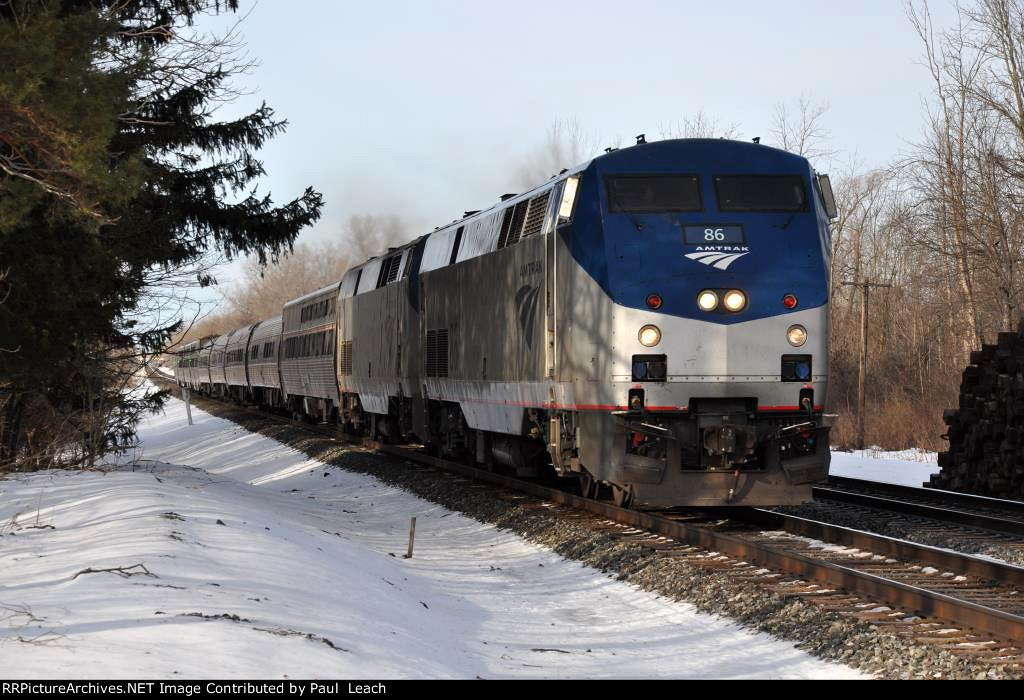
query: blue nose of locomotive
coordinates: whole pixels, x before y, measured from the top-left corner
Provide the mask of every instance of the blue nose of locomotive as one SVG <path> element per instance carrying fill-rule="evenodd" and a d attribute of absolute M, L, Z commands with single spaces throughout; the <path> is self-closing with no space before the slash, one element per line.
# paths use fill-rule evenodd
<path fill-rule="evenodd" d="M 827 219 L 821 204 L 814 173 L 806 159 L 762 145 L 697 139 L 660 142 L 632 147 L 595 159 L 583 181 L 574 224 L 573 255 L 614 301 L 624 306 L 719 324 L 732 324 L 820 307 L 827 302 Z"/>

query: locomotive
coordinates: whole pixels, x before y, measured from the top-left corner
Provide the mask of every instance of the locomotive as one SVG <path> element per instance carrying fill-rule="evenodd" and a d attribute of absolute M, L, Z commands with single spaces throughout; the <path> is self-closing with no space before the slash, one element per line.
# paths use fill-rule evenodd
<path fill-rule="evenodd" d="M 804 157 L 759 144 L 720 139 L 682 139 L 648 143 L 611 150 L 522 194 L 512 195 L 348 270 L 337 283 L 284 304 L 281 316 L 185 346 L 179 354 L 177 382 L 202 393 L 252 402 L 386 441 L 418 440 L 438 455 L 526 477 L 547 471 L 578 481 L 585 496 L 609 490 L 617 503 L 665 506 L 743 506 L 793 504 L 810 500 L 812 485 L 828 476 L 830 428 L 824 410 L 828 380 L 830 223 L 836 209 L 827 175 L 818 175 Z"/>

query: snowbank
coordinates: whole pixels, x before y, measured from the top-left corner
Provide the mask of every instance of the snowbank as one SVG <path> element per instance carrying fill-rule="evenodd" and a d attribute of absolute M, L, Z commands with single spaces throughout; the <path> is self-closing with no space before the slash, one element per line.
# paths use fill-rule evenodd
<path fill-rule="evenodd" d="M 579 677 L 856 677 L 853 670 L 813 659 L 789 644 L 638 590 L 489 526 L 453 513 L 366 476 L 327 467 L 277 443 L 193 408 L 195 426 L 187 426 L 182 402 L 174 400 L 166 412 L 142 425 L 140 462 L 104 473 L 58 472 L 0 480 L 0 664 L 6 677 Z M 410 516 L 418 517 L 415 558 L 404 559 Z"/>
<path fill-rule="evenodd" d="M 897 451 L 884 451 L 876 447 L 848 452 L 833 451 L 830 471 L 831 475 L 848 477 L 907 486 L 920 487 L 929 480 L 931 474 L 938 472 L 937 453 L 916 449 Z"/>

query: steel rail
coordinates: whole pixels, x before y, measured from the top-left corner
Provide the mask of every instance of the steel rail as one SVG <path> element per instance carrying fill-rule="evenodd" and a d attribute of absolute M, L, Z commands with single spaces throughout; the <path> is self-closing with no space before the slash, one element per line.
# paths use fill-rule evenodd
<path fill-rule="evenodd" d="M 976 577 L 983 580 L 1007 585 L 1024 587 L 1024 568 L 990 559 L 975 556 L 856 529 L 763 509 L 753 509 L 748 513 L 738 515 L 742 520 L 766 527 L 779 529 L 791 534 L 870 552 L 895 559 L 920 563 L 946 571 L 951 571 Z"/>

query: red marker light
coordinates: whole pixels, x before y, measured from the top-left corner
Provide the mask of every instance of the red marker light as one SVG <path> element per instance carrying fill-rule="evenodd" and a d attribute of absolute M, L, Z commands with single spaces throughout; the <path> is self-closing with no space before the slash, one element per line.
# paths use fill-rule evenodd
<path fill-rule="evenodd" d="M 646 297 L 646 302 L 649 307 L 653 309 L 659 309 L 663 304 L 662 297 L 658 294 L 651 294 Z"/>
<path fill-rule="evenodd" d="M 798 300 L 796 296 L 792 294 L 786 294 L 782 299 L 783 306 L 787 309 L 795 309 L 798 305 Z"/>

